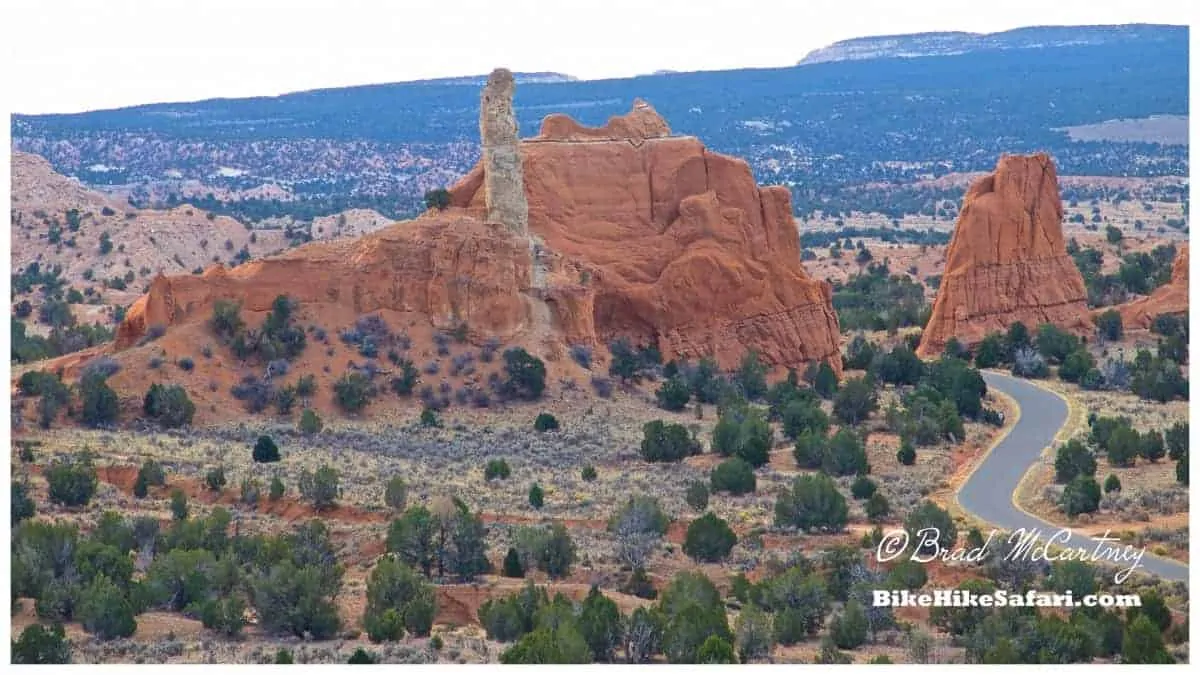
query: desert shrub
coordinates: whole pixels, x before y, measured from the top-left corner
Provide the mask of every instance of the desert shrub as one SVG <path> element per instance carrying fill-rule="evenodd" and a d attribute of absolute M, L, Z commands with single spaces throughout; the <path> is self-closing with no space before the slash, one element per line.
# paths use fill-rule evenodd
<path fill-rule="evenodd" d="M 258 480 L 253 478 L 247 477 L 240 484 L 240 499 L 241 503 L 251 506 L 257 505 L 261 498 L 262 494 L 262 483 Z"/>
<path fill-rule="evenodd" d="M 366 594 L 367 600 L 362 621 L 369 638 L 374 642 L 399 640 L 406 631 L 411 635 L 427 636 L 431 629 L 436 608 L 433 586 L 410 567 L 391 557 L 382 557 L 368 578 Z"/>
<path fill-rule="evenodd" d="M 484 469 L 484 476 L 485 480 L 490 481 L 498 478 L 502 480 L 509 478 L 511 474 L 511 470 L 506 460 L 502 459 L 493 459 L 488 461 Z"/>
<path fill-rule="evenodd" d="M 421 411 L 419 421 L 421 426 L 429 428 L 437 428 L 441 426 L 441 422 L 434 407 L 426 406 Z"/>
<path fill-rule="evenodd" d="M 321 465 L 316 472 L 302 471 L 298 481 L 298 488 L 302 496 L 311 502 L 316 510 L 323 510 L 333 507 L 340 492 L 338 471 L 327 465 Z"/>
<path fill-rule="evenodd" d="M 357 413 L 367 406 L 374 395 L 374 389 L 366 376 L 357 371 L 346 373 L 334 383 L 334 400 L 343 410 L 349 413 Z"/>
<path fill-rule="evenodd" d="M 559 523 L 555 523 L 548 527 L 518 527 L 513 536 L 515 545 L 527 567 L 534 566 L 546 573 L 553 579 L 559 579 L 567 576 L 576 559 L 577 549 L 566 529 Z"/>
<path fill-rule="evenodd" d="M 868 498 L 875 494 L 878 488 L 876 484 L 864 475 L 859 475 L 851 485 L 851 493 L 854 498 L 858 500 L 863 500 Z"/>
<path fill-rule="evenodd" d="M 1037 350 L 1045 359 L 1051 363 L 1061 364 L 1069 354 L 1082 347 L 1079 339 L 1054 325 L 1047 323 L 1039 326 L 1035 337 Z"/>
<path fill-rule="evenodd" d="M 690 388 L 682 377 L 676 376 L 665 380 L 656 393 L 656 399 L 659 407 L 668 411 L 677 412 L 685 409 L 691 397 Z"/>
<path fill-rule="evenodd" d="M 264 435 L 260 435 L 256 441 L 252 451 L 252 458 L 255 463 L 268 463 L 280 461 L 281 457 L 277 445 L 270 436 Z"/>
<path fill-rule="evenodd" d="M 71 654 L 70 643 L 66 638 L 62 624 L 57 622 L 48 628 L 36 623 L 28 625 L 17 640 L 12 641 L 11 660 L 14 665 L 65 664 L 70 663 Z"/>
<path fill-rule="evenodd" d="M 217 467 L 210 470 L 206 473 L 205 480 L 206 487 L 211 491 L 220 492 L 226 484 L 227 480 L 223 467 Z"/>
<path fill-rule="evenodd" d="M 1083 513 L 1090 513 L 1098 510 L 1101 497 L 1101 487 L 1091 476 L 1083 475 L 1078 475 L 1068 483 L 1060 498 L 1060 505 L 1064 513 L 1069 516 L 1073 516 Z"/>
<path fill-rule="evenodd" d="M 268 496 L 271 501 L 277 501 L 282 498 L 285 493 L 285 486 L 281 479 L 277 476 L 274 476 L 269 486 L 269 492 Z"/>
<path fill-rule="evenodd" d="M 320 432 L 323 428 L 323 424 L 319 416 L 312 409 L 306 408 L 301 414 L 298 426 L 300 432 L 306 435 L 314 435 Z"/>
<path fill-rule="evenodd" d="M 704 482 L 698 481 L 692 481 L 688 486 L 685 495 L 685 502 L 693 509 L 698 512 L 702 512 L 706 510 L 709 502 L 709 491 L 707 486 Z"/>
<path fill-rule="evenodd" d="M 1114 492 L 1119 492 L 1121 489 L 1121 482 L 1115 474 L 1109 474 L 1104 483 L 1103 488 L 1104 493 L 1106 494 Z"/>
<path fill-rule="evenodd" d="M 119 587 L 105 576 L 101 575 L 94 578 L 90 585 L 81 592 L 75 615 L 85 630 L 99 639 L 105 641 L 132 635 L 136 630 L 137 626 L 132 608 Z"/>
<path fill-rule="evenodd" d="M 1085 348 L 1080 348 L 1067 355 L 1057 373 L 1061 379 L 1068 382 L 1081 382 L 1088 373 L 1096 369 L 1096 361 Z"/>
<path fill-rule="evenodd" d="M 534 425 L 535 430 L 542 432 L 556 430 L 560 428 L 559 423 L 555 416 L 547 412 L 541 412 L 535 420 Z"/>
<path fill-rule="evenodd" d="M 769 459 L 769 453 L 773 439 L 773 433 L 765 414 L 762 410 L 744 405 L 729 405 L 723 407 L 718 421 L 713 430 L 713 450 L 724 456 L 732 456 L 739 457 L 755 467 L 765 465 Z"/>
<path fill-rule="evenodd" d="M 914 464 L 916 459 L 916 454 L 914 445 L 907 436 L 901 436 L 899 449 L 897 452 L 897 460 L 902 464 L 906 466 L 910 466 Z"/>
<path fill-rule="evenodd" d="M 97 374 L 84 375 L 79 384 L 81 403 L 81 419 L 87 426 L 95 428 L 111 424 L 117 420 L 119 409 L 119 403 L 116 393 L 105 383 L 104 376 Z"/>
<path fill-rule="evenodd" d="M 1096 462 L 1090 450 L 1078 439 L 1072 439 L 1057 449 L 1055 461 L 1055 483 L 1066 484 L 1078 476 L 1094 476 L 1096 469 Z"/>
<path fill-rule="evenodd" d="M 805 431 L 810 431 L 823 435 L 828 431 L 830 421 L 828 417 L 816 402 L 799 399 L 795 399 L 785 405 L 780 414 L 781 426 L 785 435 L 790 438 L 796 438 Z"/>
<path fill-rule="evenodd" d="M 73 456 L 65 460 L 55 460 L 42 472 L 48 484 L 48 497 L 52 503 L 70 507 L 87 505 L 95 494 L 98 484 L 98 478 L 91 458 L 87 453 Z"/>
<path fill-rule="evenodd" d="M 1097 335 L 1105 340 L 1112 341 L 1119 341 L 1123 336 L 1123 328 L 1121 316 L 1116 310 L 1109 309 L 1099 315 L 1096 320 L 1096 327 Z"/>
<path fill-rule="evenodd" d="M 590 369 L 592 362 L 592 351 L 590 346 L 580 344 L 570 346 L 570 353 L 571 357 L 577 364 L 586 369 Z"/>
<path fill-rule="evenodd" d="M 701 450 L 700 444 L 683 425 L 665 423 L 661 420 L 655 420 L 644 424 L 643 429 L 643 440 L 640 447 L 640 453 L 643 459 L 649 462 L 671 462 L 678 461 L 686 457 L 699 454 Z"/>
<path fill-rule="evenodd" d="M 727 522 L 709 511 L 703 516 L 689 523 L 683 548 L 684 553 L 695 560 L 705 562 L 718 562 L 726 558 L 737 542 L 737 538 Z"/>
<path fill-rule="evenodd" d="M 587 482 L 595 481 L 597 477 L 597 470 L 592 466 L 587 464 L 581 471 L 581 479 Z"/>
<path fill-rule="evenodd" d="M 384 495 L 384 503 L 388 508 L 399 511 L 404 509 L 407 501 L 408 489 L 406 482 L 399 476 L 393 476 L 386 484 Z"/>
<path fill-rule="evenodd" d="M 743 395 L 749 400 L 756 400 L 762 398 L 767 391 L 766 373 L 768 368 L 760 359 L 756 351 L 750 349 L 743 357 L 734 377 L 735 382 L 741 389 Z"/>
<path fill-rule="evenodd" d="M 712 470 L 710 480 L 713 492 L 726 491 L 736 495 L 740 495 L 752 492 L 756 489 L 756 480 L 753 468 L 750 464 L 738 457 L 734 457 L 724 461 Z"/>
<path fill-rule="evenodd" d="M 898 385 L 916 385 L 924 374 L 924 365 L 914 351 L 904 346 L 896 346 L 889 353 L 877 355 L 870 367 L 870 372 L 881 382 Z"/>
<path fill-rule="evenodd" d="M 189 509 L 187 499 L 185 494 L 181 489 L 175 488 L 170 492 L 170 508 L 174 520 L 179 521 L 187 520 L 189 513 Z"/>
<path fill-rule="evenodd" d="M 1189 422 L 1177 422 L 1165 432 L 1164 437 L 1167 446 L 1169 459 L 1176 461 L 1187 454 L 1189 447 L 1189 440 L 1188 436 L 1189 426 Z"/>
<path fill-rule="evenodd" d="M 504 369 L 506 377 L 502 386 L 502 390 L 507 396 L 524 400 L 535 400 L 540 399 L 545 388 L 545 366 L 541 359 L 531 355 L 521 347 L 507 349 L 504 353 Z"/>
<path fill-rule="evenodd" d="M 1020 347 L 1013 352 L 1013 359 L 1012 374 L 1019 377 L 1034 379 L 1043 378 L 1049 374 L 1049 368 L 1044 357 L 1040 353 L 1029 347 Z"/>
<path fill-rule="evenodd" d="M 864 507 L 865 514 L 870 522 L 876 523 L 880 522 L 890 514 L 890 504 L 881 492 L 876 491 L 871 494 Z"/>
<path fill-rule="evenodd" d="M 830 438 L 826 444 L 821 463 L 823 471 L 834 476 L 841 476 L 863 474 L 869 473 L 870 469 L 867 459 L 865 447 L 859 435 L 850 429 L 842 428 Z"/>
<path fill-rule="evenodd" d="M 975 365 L 979 368 L 993 368 L 1006 362 L 1010 359 L 1008 348 L 1004 338 L 1001 334 L 993 332 L 985 336 L 975 350 Z"/>
<path fill-rule="evenodd" d="M 845 500 L 830 477 L 823 473 L 798 476 L 789 489 L 784 490 L 777 498 L 775 506 L 775 522 L 777 526 L 788 527 L 795 527 L 806 530 L 840 531 L 848 521 L 848 508 Z"/>
<path fill-rule="evenodd" d="M 601 398 L 606 399 L 611 398 L 613 391 L 613 385 L 610 378 L 599 376 L 593 376 L 591 379 L 591 384 L 596 394 Z"/>
<path fill-rule="evenodd" d="M 401 374 L 391 380 L 391 389 L 399 396 L 410 396 L 417 385 L 420 381 L 420 376 L 419 372 L 413 364 L 411 360 L 400 358 L 397 364 Z"/>
<path fill-rule="evenodd" d="M 511 578 L 522 578 L 526 575 L 519 554 L 515 548 L 510 547 L 506 555 L 503 563 L 502 572 L 503 576 Z"/>
<path fill-rule="evenodd" d="M 878 399 L 874 387 L 864 378 L 851 378 L 845 382 L 834 398 L 833 414 L 843 424 L 852 426 L 866 419 L 878 406 Z"/>
<path fill-rule="evenodd" d="M 956 525 L 948 512 L 931 501 L 923 501 L 905 517 L 904 526 L 914 547 L 923 553 L 938 552 L 953 547 L 957 539 L 958 533 Z M 936 537 L 930 538 L 923 538 L 922 531 L 931 532 L 936 530 Z"/>
<path fill-rule="evenodd" d="M 173 385 L 165 386 L 155 383 L 149 388 L 143 402 L 143 411 L 145 415 L 165 428 L 174 428 L 191 424 L 195 410 L 195 406 L 188 396 L 186 391 L 181 385 Z"/>
<path fill-rule="evenodd" d="M 544 490 L 535 482 L 531 487 L 528 496 L 529 503 L 536 509 L 540 509 L 544 504 Z"/>
<path fill-rule="evenodd" d="M 879 346 L 861 334 L 857 334 L 848 342 L 843 364 L 845 368 L 856 370 L 867 370 L 879 351 Z"/>
<path fill-rule="evenodd" d="M 834 643 L 839 649 L 854 649 L 862 645 L 866 640 L 869 626 L 865 609 L 857 600 L 850 600 L 844 607 L 842 612 L 834 617 L 830 623 L 830 635 Z"/>

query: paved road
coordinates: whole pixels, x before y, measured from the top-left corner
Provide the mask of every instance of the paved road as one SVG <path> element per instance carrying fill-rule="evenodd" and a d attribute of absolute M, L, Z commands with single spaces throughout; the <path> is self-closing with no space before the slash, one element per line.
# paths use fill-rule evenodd
<path fill-rule="evenodd" d="M 1113 555 L 1129 551 L 1124 547 L 1132 542 L 1103 543 L 1080 533 L 1071 532 L 1026 513 L 1015 506 L 1013 494 L 1023 475 L 1038 460 L 1044 448 L 1053 445 L 1055 435 L 1067 420 L 1068 410 L 1065 401 L 1058 396 L 1027 381 L 986 371 L 983 376 L 988 385 L 1011 396 L 1020 407 L 1020 419 L 1008 434 L 989 454 L 959 491 L 958 500 L 964 509 L 1003 530 L 1014 531 L 1023 528 L 1027 532 L 1037 529 L 1042 532 L 1042 541 L 1063 530 L 1062 538 L 1055 542 L 1069 549 L 1080 548 L 1103 555 Z M 1188 566 L 1180 562 L 1156 556 L 1148 552 L 1141 559 L 1138 572 L 1145 572 L 1170 580 L 1188 581 Z M 1131 567 L 1133 558 L 1125 558 L 1125 562 L 1113 562 L 1120 568 Z M 996 545 L 1001 543 L 998 535 Z"/>

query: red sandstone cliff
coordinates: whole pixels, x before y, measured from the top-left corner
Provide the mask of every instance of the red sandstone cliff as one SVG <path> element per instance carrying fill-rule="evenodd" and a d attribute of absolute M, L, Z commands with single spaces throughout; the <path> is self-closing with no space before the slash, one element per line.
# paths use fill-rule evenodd
<path fill-rule="evenodd" d="M 810 279 L 799 262 L 799 244 L 786 188 L 758 188 L 746 162 L 707 151 L 695 137 L 666 137 L 667 124 L 643 103 L 630 114 L 592 131 L 558 116 L 547 118 L 542 134 L 519 144 L 520 165 L 528 204 L 528 236 L 504 224 L 487 222 L 482 164 L 454 187 L 451 207 L 353 239 L 314 243 L 230 269 L 213 267 L 201 276 L 160 276 L 127 313 L 114 346 L 119 351 L 136 344 L 152 325 L 168 327 L 167 337 L 151 344 L 190 354 L 212 339 L 204 326 L 217 299 L 236 299 L 251 316 L 262 316 L 277 295 L 286 294 L 300 302 L 305 324 L 333 331 L 363 314 L 381 311 L 395 324 L 447 330 L 466 322 L 472 342 L 495 336 L 552 360 L 563 358 L 567 344 L 599 345 L 619 336 L 658 345 L 665 358 L 714 356 L 724 368 L 734 367 L 748 349 L 756 349 L 770 364 L 801 367 L 814 360 L 828 360 L 840 372 L 839 333 L 828 284 Z"/>
<path fill-rule="evenodd" d="M 755 349 L 773 365 L 800 366 L 814 360 L 829 360 L 840 373 L 839 330 L 828 283 L 811 279 L 801 265 L 799 239 L 792 217 L 789 191 L 782 187 L 758 187 L 746 161 L 710 152 L 694 137 L 668 137 L 669 127 L 648 105 L 639 102 L 628 115 L 611 119 L 604 127 L 589 130 L 558 114 L 547 117 L 538 136 L 521 142 L 524 182 L 529 208 L 529 229 L 545 248 L 588 267 L 585 279 L 560 280 L 572 288 L 566 299 L 552 278 L 547 292 L 564 335 L 603 340 L 623 336 L 639 343 L 656 342 L 665 359 L 714 356 L 722 367 L 734 367 L 748 349 Z M 484 216 L 483 168 L 479 165 L 451 189 L 453 205 L 477 217 Z"/>
<path fill-rule="evenodd" d="M 1004 331 L 1017 320 L 1032 328 L 1047 322 L 1081 335 L 1091 330 L 1092 322 L 1086 304 L 1086 292 L 1082 277 L 1065 249 L 1062 231 L 1063 213 L 1054 163 L 1045 153 L 1026 156 L 1002 155 L 994 172 L 974 182 L 966 194 L 947 253 L 944 272 L 929 321 L 924 330 L 917 353 L 926 357 L 939 355 L 950 336 L 969 347 L 975 345 L 990 331 Z"/>
<path fill-rule="evenodd" d="M 1188 246 L 1185 242 L 1178 251 L 1172 266 L 1172 272 L 1170 281 L 1152 292 L 1149 296 L 1120 305 L 1115 308 L 1121 315 L 1123 326 L 1127 328 L 1149 328 L 1155 317 L 1161 314 L 1180 314 L 1188 311 L 1189 251 Z"/>

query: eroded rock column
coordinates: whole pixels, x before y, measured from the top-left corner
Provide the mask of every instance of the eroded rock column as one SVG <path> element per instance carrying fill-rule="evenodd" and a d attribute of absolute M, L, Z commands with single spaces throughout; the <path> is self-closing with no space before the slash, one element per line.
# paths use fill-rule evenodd
<path fill-rule="evenodd" d="M 508 69 L 498 68 L 492 72 L 483 91 L 480 116 L 480 129 L 483 154 L 485 200 L 488 221 L 501 223 L 520 236 L 528 236 L 528 206 L 525 194 L 517 124 L 513 107 L 514 77 Z"/>

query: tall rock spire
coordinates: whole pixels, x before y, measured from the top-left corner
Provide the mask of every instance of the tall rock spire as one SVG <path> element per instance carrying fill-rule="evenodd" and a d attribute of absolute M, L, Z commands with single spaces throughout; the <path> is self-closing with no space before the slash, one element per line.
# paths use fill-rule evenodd
<path fill-rule="evenodd" d="M 491 73 L 483 91 L 480 112 L 480 131 L 483 150 L 484 184 L 488 221 L 501 223 L 520 236 L 528 236 L 528 205 L 525 194 L 518 134 L 518 127 L 513 107 L 514 77 L 509 69 L 499 68 Z"/>

